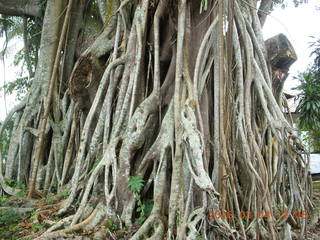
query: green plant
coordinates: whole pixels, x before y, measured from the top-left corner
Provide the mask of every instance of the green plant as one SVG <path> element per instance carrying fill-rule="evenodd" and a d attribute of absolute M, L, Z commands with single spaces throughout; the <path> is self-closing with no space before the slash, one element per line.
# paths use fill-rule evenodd
<path fill-rule="evenodd" d="M 27 192 L 23 190 L 19 191 L 16 195 L 16 197 L 25 197 L 27 194 Z"/>
<path fill-rule="evenodd" d="M 152 200 L 148 200 L 142 201 L 141 195 L 140 193 L 144 185 L 144 180 L 139 176 L 131 176 L 129 181 L 128 186 L 133 193 L 135 194 L 135 198 L 137 203 L 137 212 L 139 213 L 139 217 L 137 220 L 138 223 L 141 224 L 143 223 L 148 215 L 150 215 L 153 205 L 153 204 Z"/>
<path fill-rule="evenodd" d="M 9 225 L 17 223 L 20 219 L 20 217 L 13 211 L 15 210 L 8 208 L 10 209 L 1 210 L 0 213 L 0 227 L 3 226 L 9 226 Z"/>
<path fill-rule="evenodd" d="M 3 207 L 7 205 L 8 197 L 4 196 L 5 197 L 1 197 L 0 200 L 0 207 Z"/>
<path fill-rule="evenodd" d="M 140 192 L 144 185 L 144 180 L 139 176 L 131 176 L 129 181 L 128 185 L 131 191 L 136 194 L 140 194 Z"/>
<path fill-rule="evenodd" d="M 9 42 L 15 39 L 19 38 L 23 38 L 24 42 L 24 47 L 19 50 L 15 51 L 13 65 L 21 69 L 18 76 L 16 80 L 9 82 L 5 84 L 0 89 L 4 89 L 8 94 L 14 94 L 18 100 L 22 100 L 26 94 L 30 86 L 35 73 L 36 66 L 37 66 L 41 36 L 41 27 L 36 20 L 31 18 L 25 17 L 21 17 L 2 15 L 0 19 L 0 35 L 4 40 L 5 43 L 3 48 L 0 51 L 0 58 L 5 59 L 7 55 L 11 55 L 12 54 L 8 47 Z"/>
<path fill-rule="evenodd" d="M 65 200 L 69 195 L 69 191 L 66 189 L 64 189 L 61 193 L 62 196 Z"/>
<path fill-rule="evenodd" d="M 54 199 L 54 194 L 48 193 L 45 197 L 45 199 L 46 203 L 50 204 L 53 203 Z"/>
<path fill-rule="evenodd" d="M 58 184 L 56 181 L 54 184 L 53 182 L 50 186 L 51 191 L 53 192 L 57 192 L 58 188 Z"/>
<path fill-rule="evenodd" d="M 200 235 L 199 234 L 196 238 L 196 240 L 203 240 L 202 236 Z"/>
<path fill-rule="evenodd" d="M 106 223 L 106 227 L 112 232 L 114 232 L 118 230 L 119 230 L 120 227 L 119 224 L 115 223 L 112 219 L 108 219 Z"/>
<path fill-rule="evenodd" d="M 30 218 L 29 218 L 31 222 L 33 222 L 37 220 L 37 216 L 36 211 L 33 211 L 31 214 Z"/>
<path fill-rule="evenodd" d="M 312 43 L 310 47 L 313 49 L 312 54 L 315 58 L 313 64 L 309 66 L 304 72 L 300 73 L 295 77 L 301 84 L 295 89 L 300 91 L 299 98 L 300 100 L 299 105 L 296 111 L 299 113 L 299 117 L 298 126 L 300 131 L 306 131 L 309 133 L 304 136 L 304 139 L 313 150 L 318 151 L 320 150 L 320 99 L 320 39 L 319 39 Z"/>
<path fill-rule="evenodd" d="M 25 185 L 21 183 L 17 183 L 15 186 L 15 188 L 20 189 L 23 191 L 25 191 L 26 190 L 26 186 Z"/>
<path fill-rule="evenodd" d="M 16 184 L 14 179 L 5 179 L 5 184 L 11 187 L 14 187 L 15 185 Z"/>
<path fill-rule="evenodd" d="M 38 231 L 43 229 L 44 227 L 41 225 L 37 223 L 33 223 L 32 225 L 32 229 L 35 231 Z"/>
<path fill-rule="evenodd" d="M 18 193 L 14 196 L 12 197 L 24 197 L 26 194 L 26 186 L 24 184 L 20 183 L 15 183 L 17 182 L 13 179 L 5 179 L 5 184 L 15 189 L 19 189 Z M 1 206 L 1 202 L 0 200 L 0 204 Z"/>
<path fill-rule="evenodd" d="M 26 186 L 24 184 L 17 182 L 13 179 L 5 179 L 5 184 L 15 189 L 19 189 L 23 191 L 27 190 L 26 189 Z"/>

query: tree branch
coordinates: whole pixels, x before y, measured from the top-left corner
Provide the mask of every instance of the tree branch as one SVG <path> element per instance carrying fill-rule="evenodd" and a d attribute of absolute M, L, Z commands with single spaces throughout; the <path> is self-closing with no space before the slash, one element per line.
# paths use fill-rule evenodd
<path fill-rule="evenodd" d="M 99 9 L 100 16 L 103 22 L 104 22 L 106 11 L 106 0 L 98 0 L 96 1 Z"/>
<path fill-rule="evenodd" d="M 260 20 L 261 26 L 263 26 L 270 11 L 272 6 L 272 0 L 262 0 L 259 8 L 258 15 Z"/>
<path fill-rule="evenodd" d="M 37 17 L 41 17 L 41 10 L 39 4 L 37 0 L 9 0 L 11 1 L 5 0 L 0 0 L 0 14 L 16 16 L 24 16 Z"/>

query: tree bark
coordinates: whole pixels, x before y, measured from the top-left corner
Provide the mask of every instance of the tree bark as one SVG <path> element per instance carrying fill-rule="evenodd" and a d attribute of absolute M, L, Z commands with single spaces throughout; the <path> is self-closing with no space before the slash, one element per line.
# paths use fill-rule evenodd
<path fill-rule="evenodd" d="M 38 0 L 0 0 L 0 14 L 15 16 L 22 16 L 37 17 L 41 18 L 41 10 L 40 5 Z"/>
<path fill-rule="evenodd" d="M 272 7 L 272 0 L 261 0 L 261 2 L 259 8 L 258 14 L 260 21 L 261 26 L 263 26 L 264 25 L 268 15 L 269 14 Z"/>
<path fill-rule="evenodd" d="M 45 139 L 42 154 L 36 153 L 34 142 L 12 140 L 12 156 L 32 150 L 28 156 L 21 156 L 31 164 L 36 157 L 40 167 L 36 185 L 31 181 L 26 182 L 39 191 L 59 193 L 61 188 L 67 189 L 69 194 L 57 213 L 66 217 L 52 225 L 41 237 L 45 239 L 56 238 L 70 232 L 81 230 L 91 230 L 110 219 L 134 233 L 131 239 L 166 239 L 191 240 L 199 238 L 206 239 L 281 239 L 278 229 L 291 222 L 294 212 L 311 210 L 310 191 L 310 181 L 303 148 L 297 149 L 299 142 L 275 98 L 272 88 L 272 77 L 257 11 L 253 6 L 258 1 L 252 0 L 245 4 L 239 0 L 232 0 L 231 5 L 222 0 L 183 1 L 159 0 L 123 1 L 109 0 L 105 1 L 107 8 L 105 27 L 92 44 L 82 44 L 87 47 L 73 64 L 72 58 L 75 45 L 67 47 L 71 39 L 76 38 L 81 14 L 73 17 L 79 20 L 70 22 L 69 28 L 75 28 L 63 49 L 57 47 L 61 24 L 56 20 L 64 7 L 56 5 L 54 0 L 48 0 L 43 30 L 39 63 L 24 113 L 18 127 L 17 135 L 22 139 L 25 129 L 29 131 L 41 140 Z M 244 219 L 243 213 L 255 214 L 259 212 L 276 214 L 275 206 L 284 208 L 291 215 L 291 219 L 259 219 L 256 215 L 251 219 Z M 65 86 L 58 89 L 49 78 L 58 71 L 62 74 L 70 75 L 68 84 L 60 80 Z M 48 86 L 53 90 L 53 109 L 44 103 Z M 295 227 L 300 228 L 301 237 L 305 231 L 306 219 L 295 219 Z M 72 66 L 72 72 L 59 60 L 60 53 Z M 44 111 L 49 123 L 38 125 Z M 89 5 L 86 16 L 92 17 Z M 47 108 L 38 108 L 39 103 Z M 220 216 L 227 211 L 229 216 Z M 288 229 L 287 236 L 292 235 Z"/>

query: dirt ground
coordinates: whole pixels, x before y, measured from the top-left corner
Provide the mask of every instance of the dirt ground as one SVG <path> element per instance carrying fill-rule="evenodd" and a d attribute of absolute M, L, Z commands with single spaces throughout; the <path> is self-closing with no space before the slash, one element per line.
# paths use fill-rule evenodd
<path fill-rule="evenodd" d="M 307 238 L 305 239 L 312 240 L 320 240 L 320 181 L 314 181 L 313 184 L 313 201 L 315 205 L 315 209 L 311 216 L 309 218 L 309 223 L 307 227 Z"/>
<path fill-rule="evenodd" d="M 24 198 L 16 199 L 12 199 L 0 199 L 0 240 L 8 239 L 12 240 L 17 239 L 21 239 L 30 240 L 35 238 L 45 231 L 45 229 L 49 227 L 46 223 L 50 222 L 50 219 L 54 220 L 54 213 L 58 210 L 53 207 L 46 211 L 41 211 L 40 215 L 33 212 L 28 212 L 22 217 L 17 217 L 10 211 L 5 212 L 6 206 L 11 209 L 15 207 L 20 208 L 25 207 L 26 203 Z M 122 240 L 130 239 L 130 236 L 138 229 L 121 229 L 114 223 L 108 222 L 94 233 L 93 231 L 87 232 L 76 232 L 69 234 L 73 237 L 68 237 L 56 238 L 59 239 L 77 239 L 81 240 L 94 239 L 115 239 Z M 315 209 L 312 213 L 308 213 L 308 219 L 306 235 L 301 238 L 298 235 L 294 236 L 292 240 L 298 239 L 305 240 L 320 240 L 320 181 L 313 181 L 313 201 L 315 205 Z M 48 199 L 35 203 L 28 203 L 37 208 L 41 208 L 45 205 L 49 204 Z M 51 199 L 51 204 L 55 204 L 55 201 Z"/>

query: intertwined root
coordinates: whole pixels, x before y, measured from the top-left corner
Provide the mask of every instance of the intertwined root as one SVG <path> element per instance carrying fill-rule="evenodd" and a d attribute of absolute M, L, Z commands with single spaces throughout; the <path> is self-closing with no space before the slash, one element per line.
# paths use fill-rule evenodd
<path fill-rule="evenodd" d="M 141 194 L 142 199 L 150 198 L 154 200 L 152 211 L 132 239 L 193 239 L 200 235 L 207 239 L 219 238 L 234 239 L 251 239 L 259 236 L 265 239 L 282 239 L 281 230 L 286 225 L 283 235 L 290 236 L 289 223 L 301 227 L 301 235 L 305 230 L 305 219 L 294 219 L 294 211 L 308 211 L 311 205 L 308 195 L 310 183 L 307 174 L 308 159 L 304 158 L 300 142 L 294 136 L 292 130 L 272 93 L 271 74 L 266 60 L 259 21 L 256 13 L 249 5 L 237 0 L 231 4 L 220 1 L 208 2 L 208 11 L 202 14 L 195 10 L 197 3 L 184 0 L 175 3 L 165 0 L 156 1 L 144 0 L 137 3 L 123 2 L 112 18 L 110 24 L 93 45 L 105 44 L 112 47 L 106 48 L 102 55 L 109 56 L 106 68 L 88 111 L 79 109 L 79 103 L 69 102 L 67 92 L 63 102 L 66 119 L 64 123 L 65 134 L 47 146 L 51 148 L 45 172 L 45 184 L 38 182 L 39 187 L 48 190 L 49 182 L 58 181 L 59 187 L 68 186 L 71 193 L 58 214 L 65 214 L 76 201 L 80 202 L 74 214 L 59 221 L 45 232 L 41 238 L 51 238 L 82 229 L 93 229 L 107 219 L 112 218 L 130 227 L 137 217 L 136 196 L 127 188 L 131 176 L 139 176 L 144 179 L 145 184 Z M 287 210 L 289 219 L 264 218 L 247 221 L 240 217 L 243 211 L 254 212 L 263 211 L 275 216 L 277 209 Z M 234 218 L 218 218 L 208 221 L 209 209 L 213 211 L 231 211 Z M 130 30 L 126 21 L 131 9 L 127 4 L 135 6 Z M 96 53 L 91 47 L 83 54 L 87 57 Z M 61 148 L 61 157 L 58 162 L 57 145 Z M 81 64 L 76 64 L 73 72 L 77 72 Z M 107 33 L 114 33 L 114 37 L 109 38 Z M 165 23 L 168 29 L 161 29 Z"/>

